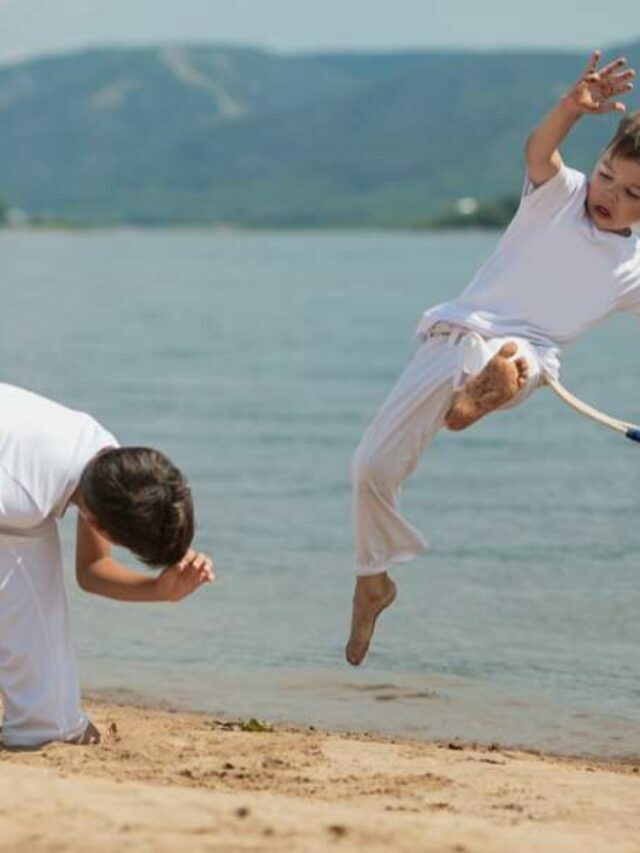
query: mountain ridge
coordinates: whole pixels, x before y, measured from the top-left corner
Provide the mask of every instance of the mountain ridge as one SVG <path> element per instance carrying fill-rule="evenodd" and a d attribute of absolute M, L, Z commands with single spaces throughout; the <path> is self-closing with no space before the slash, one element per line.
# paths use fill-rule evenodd
<path fill-rule="evenodd" d="M 586 58 L 570 52 L 401 51 L 392 53 L 342 52 L 284 55 L 257 48 L 170 43 L 151 47 L 84 50 L 0 67 L 0 194 L 32 215 L 81 222 L 219 222 L 258 225 L 408 224 L 428 218 L 461 196 L 496 198 L 518 192 L 522 171 L 522 145 L 532 126 L 580 71 Z M 587 168 L 616 125 L 613 117 L 584 121 L 565 148 L 576 167 Z M 640 41 L 624 47 L 630 61 L 640 66 Z M 630 106 L 639 107 L 635 93 Z"/>

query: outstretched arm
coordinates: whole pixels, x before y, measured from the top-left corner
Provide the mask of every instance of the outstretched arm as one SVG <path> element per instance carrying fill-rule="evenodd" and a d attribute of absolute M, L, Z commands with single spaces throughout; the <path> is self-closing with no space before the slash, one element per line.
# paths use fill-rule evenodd
<path fill-rule="evenodd" d="M 81 588 L 87 592 L 120 601 L 143 602 L 177 601 L 189 595 L 202 585 L 213 580 L 212 562 L 208 557 L 190 550 L 180 562 L 165 569 L 155 577 L 129 569 L 112 558 L 110 543 L 98 533 L 83 517 L 79 515 L 77 525 L 76 556 L 76 577 Z"/>
<path fill-rule="evenodd" d="M 580 117 L 586 114 L 602 114 L 626 109 L 622 102 L 611 100 L 617 95 L 628 93 L 633 87 L 631 80 L 635 73 L 633 69 L 625 68 L 627 60 L 619 57 L 597 71 L 597 66 L 601 55 L 600 51 L 595 51 L 591 56 L 584 71 L 578 80 L 545 117 L 528 138 L 525 148 L 526 161 L 529 178 L 536 185 L 544 184 L 558 172 L 563 163 L 558 148 Z"/>

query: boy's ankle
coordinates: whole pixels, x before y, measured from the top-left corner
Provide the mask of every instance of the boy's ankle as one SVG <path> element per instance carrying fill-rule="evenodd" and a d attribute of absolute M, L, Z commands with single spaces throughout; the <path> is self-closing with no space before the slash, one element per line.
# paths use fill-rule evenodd
<path fill-rule="evenodd" d="M 365 576 L 358 576 L 356 583 L 356 594 L 366 595 L 367 597 L 376 598 L 386 595 L 391 583 L 390 579 L 386 571 L 375 575 Z"/>

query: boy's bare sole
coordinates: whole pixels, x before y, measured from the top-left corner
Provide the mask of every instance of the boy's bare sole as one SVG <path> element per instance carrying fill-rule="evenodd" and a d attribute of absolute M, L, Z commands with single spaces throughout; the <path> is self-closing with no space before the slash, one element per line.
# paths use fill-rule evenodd
<path fill-rule="evenodd" d="M 345 651 L 346 660 L 353 666 L 358 666 L 366 657 L 379 615 L 392 604 L 396 597 L 397 591 L 394 583 L 385 573 L 374 577 L 358 578 L 353 600 L 352 617 L 350 636 Z"/>
<path fill-rule="evenodd" d="M 480 373 L 468 379 L 460 390 L 455 393 L 450 407 L 444 419 L 445 426 L 450 430 L 457 431 L 465 429 L 487 414 L 501 407 L 512 400 L 526 384 L 529 372 L 528 364 L 525 358 L 512 358 L 517 351 L 517 344 L 510 342 L 503 345 L 499 351 L 487 364 Z"/>

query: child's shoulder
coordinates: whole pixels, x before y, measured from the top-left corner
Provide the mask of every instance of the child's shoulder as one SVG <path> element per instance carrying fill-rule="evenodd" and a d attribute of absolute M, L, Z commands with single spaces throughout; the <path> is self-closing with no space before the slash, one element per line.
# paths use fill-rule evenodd
<path fill-rule="evenodd" d="M 587 176 L 583 173 L 562 163 L 556 174 L 544 183 L 535 185 L 526 173 L 522 196 L 522 201 L 533 207 L 551 206 L 574 200 L 580 197 L 582 193 L 586 193 L 588 182 Z"/>

